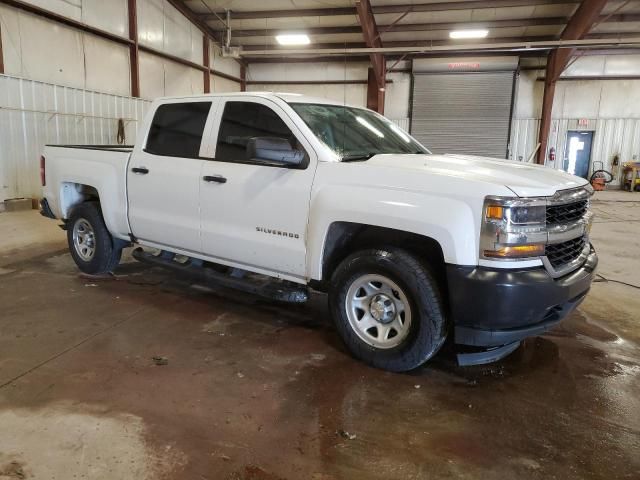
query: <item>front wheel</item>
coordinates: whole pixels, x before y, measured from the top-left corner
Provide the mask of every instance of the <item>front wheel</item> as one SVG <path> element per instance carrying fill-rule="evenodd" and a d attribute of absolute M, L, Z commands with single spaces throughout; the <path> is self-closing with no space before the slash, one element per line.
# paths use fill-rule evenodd
<path fill-rule="evenodd" d="M 393 248 L 367 250 L 354 253 L 343 261 L 334 273 L 329 294 L 330 307 L 338 332 L 348 348 L 354 356 L 375 367 L 396 372 L 408 371 L 420 366 L 434 355 L 442 345 L 446 337 L 446 327 L 440 290 L 429 270 L 415 257 L 404 250 Z"/>
<path fill-rule="evenodd" d="M 70 253 L 76 264 L 82 272 L 90 274 L 105 274 L 113 271 L 119 263 L 122 250 L 114 245 L 114 241 L 105 224 L 98 204 L 94 202 L 86 202 L 74 208 L 67 223 L 67 236 Z"/>

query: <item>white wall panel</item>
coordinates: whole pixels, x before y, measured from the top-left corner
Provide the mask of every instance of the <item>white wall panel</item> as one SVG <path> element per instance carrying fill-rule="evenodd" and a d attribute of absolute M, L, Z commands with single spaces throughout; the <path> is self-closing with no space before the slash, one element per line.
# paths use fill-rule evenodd
<path fill-rule="evenodd" d="M 169 61 L 165 61 L 164 64 L 165 86 L 165 96 L 173 96 L 190 95 L 194 93 L 202 93 L 202 87 L 199 92 L 194 92 L 193 82 L 194 80 L 193 72 L 198 73 L 196 81 L 201 85 L 203 85 L 203 80 L 202 73 L 189 67 Z"/>
<path fill-rule="evenodd" d="M 202 33 L 198 31 L 198 36 L 200 40 L 198 51 L 195 53 L 192 36 L 192 29 L 195 29 L 192 23 L 177 10 L 165 1 L 163 1 L 164 11 L 164 44 L 162 50 L 173 55 L 196 62 L 202 63 Z"/>
<path fill-rule="evenodd" d="M 392 83 L 386 83 L 385 100 L 385 116 L 394 119 L 409 118 L 409 108 L 411 93 L 411 75 L 407 73 L 391 73 L 387 75 L 387 79 L 392 80 Z M 365 98 L 365 106 L 366 104 L 366 96 Z"/>
<path fill-rule="evenodd" d="M 82 32 L 63 26 L 29 14 L 19 13 L 18 18 L 22 61 L 20 70 L 16 72 L 7 71 L 21 76 L 49 82 L 77 87 L 84 87 L 84 60 L 82 38 Z"/>
<path fill-rule="evenodd" d="M 126 96 L 130 94 L 130 66 L 129 49 L 125 46 L 115 44 L 111 42 L 89 34 L 84 34 L 84 41 L 86 80 L 85 89 Z"/>
<path fill-rule="evenodd" d="M 164 44 L 164 13 L 163 8 L 164 4 L 164 0 L 137 0 L 138 39 L 140 44 L 159 50 L 163 50 Z"/>
<path fill-rule="evenodd" d="M 198 94 L 203 93 L 204 88 L 204 84 L 202 71 L 167 60 L 161 58 L 151 54 L 140 52 L 139 59 L 141 90 L 141 97 L 151 100 L 159 97 Z"/>
<path fill-rule="evenodd" d="M 81 21 L 87 24 L 118 35 L 128 37 L 128 13 L 127 0 L 82 0 L 82 17 Z"/>
<path fill-rule="evenodd" d="M 142 98 L 149 99 L 154 99 L 165 95 L 164 60 L 160 57 L 142 52 L 139 52 L 140 93 Z"/>
<path fill-rule="evenodd" d="M 138 0 L 137 4 L 138 16 L 138 35 L 140 43 L 151 48 L 198 63 L 202 63 L 202 33 L 184 16 L 165 0 Z"/>
<path fill-rule="evenodd" d="M 248 79 L 254 81 L 270 81 L 295 80 L 303 81 L 308 80 L 318 81 L 319 80 L 367 80 L 368 74 L 368 63 L 353 63 L 335 62 L 311 63 L 305 62 L 303 63 L 277 63 L 251 64 L 248 70 Z"/>
<path fill-rule="evenodd" d="M 2 75 L 0 75 L 0 163 L 0 201 L 10 198 L 23 197 L 38 197 L 42 194 L 39 182 L 39 157 L 45 143 L 70 144 L 116 144 L 117 119 L 124 118 L 127 144 L 135 142 L 137 129 L 150 103 L 143 100 L 100 93 Z"/>
<path fill-rule="evenodd" d="M 601 82 L 587 81 L 574 81 L 570 82 L 563 81 L 556 83 L 556 97 L 559 101 L 554 103 L 554 109 L 553 116 L 560 118 L 594 118 L 598 116 L 600 101 L 600 95 L 602 87 Z"/>
<path fill-rule="evenodd" d="M 211 91 L 216 93 L 235 92 L 241 92 L 241 85 L 237 82 L 213 75 L 211 75 Z"/>
<path fill-rule="evenodd" d="M 82 13 L 81 14 L 82 6 L 82 0 L 21 0 L 25 3 L 31 4 L 36 6 L 75 20 L 81 21 Z"/>
<path fill-rule="evenodd" d="M 305 85 L 297 84 L 284 84 L 252 84 L 247 87 L 247 91 L 259 91 L 289 93 L 297 93 L 310 96 L 329 99 L 344 104 L 363 107 L 366 106 L 366 85 L 352 84 L 346 85 L 324 84 Z"/>
<path fill-rule="evenodd" d="M 110 32 L 124 36 L 128 35 L 127 0 L 21 0 L 25 3 L 28 3 L 41 8 Z"/>
<path fill-rule="evenodd" d="M 599 118 L 623 118 L 627 117 L 636 118 L 640 118 L 640 80 L 616 80 L 614 81 L 601 81 L 602 88 L 599 100 Z"/>
<path fill-rule="evenodd" d="M 17 10 L 0 5 L 0 15 L 2 42 L 5 72 L 9 72 L 17 74 L 21 73 L 22 63 L 20 51 L 21 51 L 21 40 L 18 16 L 19 14 Z"/>
<path fill-rule="evenodd" d="M 165 87 L 164 96 L 171 96 L 190 95 L 192 91 L 190 68 L 173 62 L 163 61 L 164 71 Z"/>

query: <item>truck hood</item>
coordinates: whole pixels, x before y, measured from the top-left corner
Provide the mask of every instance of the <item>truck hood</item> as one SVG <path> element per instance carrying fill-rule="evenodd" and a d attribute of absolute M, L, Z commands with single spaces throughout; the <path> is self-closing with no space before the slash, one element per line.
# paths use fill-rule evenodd
<path fill-rule="evenodd" d="M 539 165 L 490 158 L 486 157 L 448 154 L 444 155 L 406 155 L 384 154 L 374 156 L 366 162 L 367 164 L 419 171 L 433 175 L 450 176 L 503 186 L 507 187 L 520 197 L 541 196 L 552 196 L 556 191 L 578 187 L 588 183 L 585 179 L 557 170 Z"/>

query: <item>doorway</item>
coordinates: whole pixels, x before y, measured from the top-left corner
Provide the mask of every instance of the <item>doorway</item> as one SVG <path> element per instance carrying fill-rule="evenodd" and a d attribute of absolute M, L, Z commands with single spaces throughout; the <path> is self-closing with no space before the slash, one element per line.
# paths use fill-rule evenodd
<path fill-rule="evenodd" d="M 586 179 L 589 174 L 592 142 L 593 140 L 593 131 L 567 131 L 567 141 L 565 150 L 563 170 L 569 173 Z"/>

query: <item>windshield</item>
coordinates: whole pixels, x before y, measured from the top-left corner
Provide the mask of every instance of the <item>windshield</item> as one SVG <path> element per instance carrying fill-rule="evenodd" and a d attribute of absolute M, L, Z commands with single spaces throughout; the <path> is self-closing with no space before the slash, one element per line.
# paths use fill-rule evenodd
<path fill-rule="evenodd" d="M 316 136 L 340 157 L 341 161 L 360 160 L 365 160 L 377 154 L 426 154 L 431 153 L 409 135 L 385 117 L 364 109 L 334 105 L 295 103 L 290 106 L 297 112 Z"/>

